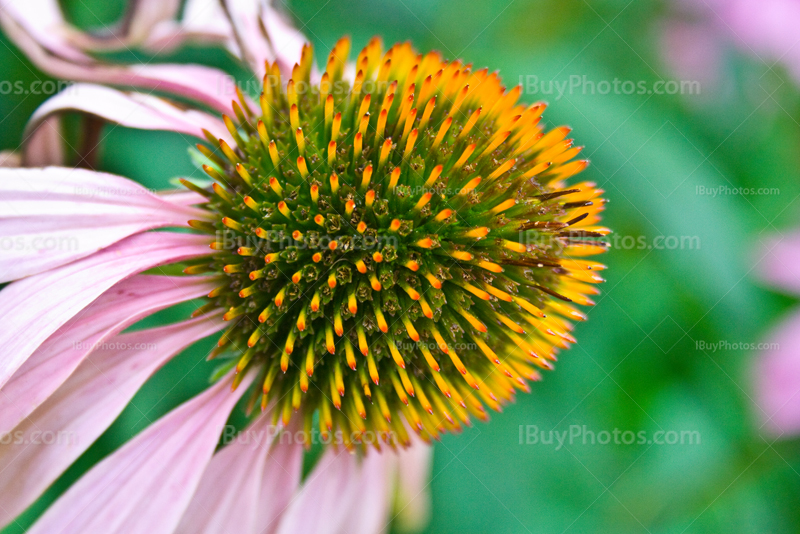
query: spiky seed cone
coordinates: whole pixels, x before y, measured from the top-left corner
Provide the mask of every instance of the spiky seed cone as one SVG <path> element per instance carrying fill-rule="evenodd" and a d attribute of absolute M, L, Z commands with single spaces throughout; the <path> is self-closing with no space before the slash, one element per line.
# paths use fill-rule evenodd
<path fill-rule="evenodd" d="M 582 258 L 605 251 L 607 245 L 597 239 L 609 231 L 596 226 L 603 208 L 602 191 L 587 181 L 569 186 L 564 183 L 586 167 L 564 127 L 545 132 L 539 121 L 545 104 L 519 105 L 520 88 L 505 90 L 496 74 L 442 58 L 436 51 L 420 56 L 407 44 L 398 44 L 382 55 L 380 41 L 373 40 L 357 55 L 355 81 L 342 79 L 350 43 L 344 38 L 335 45 L 319 84 L 310 84 L 312 50 L 308 46 L 284 88 L 277 65 L 269 65 L 258 110 L 251 109 L 243 98 L 233 106 L 237 120 L 225 118 L 236 145 L 214 140 L 216 151 L 200 148 L 209 157 L 205 169 L 215 182 L 206 207 L 219 215 L 216 226 L 194 226 L 215 233 L 213 264 L 193 266 L 190 272 L 213 271 L 225 276 L 203 311 L 221 307 L 231 324 L 220 340 L 219 357 L 227 356 L 240 373 L 253 368 L 259 371 L 263 406 L 273 402 L 286 423 L 299 410 L 309 433 L 316 412 L 323 437 L 341 429 L 347 446 L 368 442 L 379 447 L 378 434 L 393 445 L 408 442 L 403 419 L 426 440 L 469 424 L 470 416 L 487 419 L 486 406 L 498 411 L 555 359 L 558 350 L 573 343 L 571 321 L 586 319 L 573 305 L 590 305 L 602 265 Z"/>

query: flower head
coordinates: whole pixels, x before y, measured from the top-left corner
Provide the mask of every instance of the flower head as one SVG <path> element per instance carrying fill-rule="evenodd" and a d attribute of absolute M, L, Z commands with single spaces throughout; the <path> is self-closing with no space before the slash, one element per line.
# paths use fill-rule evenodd
<path fill-rule="evenodd" d="M 181 105 L 147 94 L 83 83 L 48 100 L 31 119 L 24 153 L 7 160 L 25 165 L 59 163 L 58 114 L 75 110 L 135 128 L 168 130 L 208 140 L 197 148 L 211 182 L 183 181 L 189 190 L 154 193 L 125 178 L 77 168 L 0 169 L 0 237 L 23 245 L 0 257 L 0 282 L 12 282 L 0 292 L 0 392 L 0 434 L 24 437 L 0 448 L 0 490 L 0 524 L 22 512 L 103 433 L 156 370 L 195 341 L 224 332 L 211 357 L 219 363 L 212 387 L 177 407 L 91 469 L 48 509 L 31 531 L 212 532 L 221 524 L 246 532 L 353 531 L 376 532 L 387 517 L 396 477 L 402 481 L 398 500 L 414 498 L 424 483 L 429 448 L 411 445 L 414 431 L 426 442 L 499 408 L 551 366 L 559 350 L 572 344 L 571 321 L 586 318 L 574 305 L 589 305 L 602 265 L 583 258 L 604 251 L 600 191 L 590 182 L 566 183 L 586 166 L 564 127 L 546 131 L 540 124 L 544 104 L 519 105 L 520 88 L 505 90 L 496 74 L 397 44 L 384 54 L 376 39 L 348 63 L 349 40 L 338 42 L 320 76 L 307 46 L 292 61 L 284 51 L 297 46 L 297 34 L 273 14 L 267 1 L 223 1 L 224 12 L 199 30 L 162 12 L 136 13 L 124 42 L 156 46 L 197 38 L 221 41 L 264 80 L 258 101 L 238 90 L 231 106 L 210 80 L 228 79 L 215 69 L 169 65 L 122 67 L 98 61 L 88 52 L 115 46 L 110 41 L 65 31 L 56 15 L 38 17 L 27 9 L 0 10 L 0 22 L 45 71 L 68 79 L 162 90 L 203 106 Z M 240 399 L 255 412 L 243 434 L 274 428 L 295 438 L 228 444 L 216 451 L 222 426 Z M 302 448 L 317 424 L 322 435 L 360 453 L 350 456 L 332 447 L 301 483 Z M 204 296 L 191 319 L 156 328 L 122 331 L 158 310 Z M 28 440 L 44 427 L 78 438 L 64 449 L 30 447 Z M 68 246 L 41 246 L 57 237 Z"/>
<path fill-rule="evenodd" d="M 308 430 L 317 411 L 322 434 L 337 428 L 357 437 L 369 431 L 391 433 L 404 442 L 404 418 L 427 440 L 468 423 L 470 414 L 485 419 L 484 405 L 497 410 L 539 375 L 536 368 L 549 369 L 558 349 L 573 343 L 569 320 L 585 318 L 573 305 L 589 305 L 602 265 L 581 258 L 605 251 L 606 244 L 597 240 L 609 231 L 595 226 L 604 202 L 591 182 L 568 186 L 563 183 L 587 166 L 585 160 L 572 161 L 581 149 L 567 139 L 568 127 L 545 132 L 539 123 L 544 104 L 520 105 L 520 88 L 506 90 L 497 75 L 456 61 L 447 62 L 436 52 L 420 55 L 408 44 L 397 44 L 382 54 L 379 40 L 373 40 L 356 56 L 353 80 L 345 78 L 350 41 L 344 38 L 334 46 L 318 85 L 311 82 L 312 54 L 308 46 L 285 84 L 276 65 L 267 69 L 258 107 L 234 103 L 235 118 L 223 117 L 234 144 L 207 134 L 216 151 L 198 144 L 214 187 L 203 189 L 187 181 L 187 187 L 206 197 L 211 221 L 190 221 L 191 226 L 215 236 L 213 257 L 193 263 L 185 272 L 221 277 L 203 311 L 222 309 L 230 325 L 220 339 L 217 355 L 230 358 L 229 368 L 258 370 L 264 408 L 274 399 L 286 425 L 298 411 Z"/>

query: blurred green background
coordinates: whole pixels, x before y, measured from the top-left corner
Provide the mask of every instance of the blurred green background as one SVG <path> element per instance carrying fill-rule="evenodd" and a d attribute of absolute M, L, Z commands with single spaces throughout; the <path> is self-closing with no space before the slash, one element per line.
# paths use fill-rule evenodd
<path fill-rule="evenodd" d="M 592 164 L 583 176 L 600 184 L 610 202 L 603 221 L 616 232 L 615 247 L 605 258 L 607 281 L 588 322 L 577 327 L 578 345 L 562 355 L 556 370 L 488 424 L 479 424 L 458 436 L 447 436 L 436 446 L 431 485 L 433 511 L 428 533 L 688 532 L 800 532 L 800 440 L 775 439 L 759 431 L 760 422 L 751 400 L 754 354 L 746 350 L 702 350 L 702 343 L 757 343 L 794 302 L 759 285 L 755 271 L 758 241 L 771 233 L 790 230 L 800 219 L 800 125 L 800 89 L 782 68 L 730 50 L 725 52 L 719 83 L 701 86 L 701 94 L 585 94 L 579 89 L 562 96 L 526 90 L 525 101 L 549 100 L 548 125 L 568 124 Z M 293 0 L 287 7 L 322 56 L 343 33 L 351 35 L 357 50 L 376 34 L 387 43 L 409 40 L 421 51 L 438 49 L 446 56 L 499 70 L 507 85 L 555 80 L 563 84 L 575 75 L 595 82 L 619 80 L 652 83 L 677 79 L 665 66 L 658 34 L 671 6 L 648 0 L 480 0 Z M 116 423 L 10 532 L 20 532 L 76 477 L 138 430 L 205 386 L 210 367 L 201 363 L 210 341 L 184 353 L 147 384 Z M 198 174 L 185 154 L 189 142 L 180 136 L 107 127 L 98 168 L 132 177 L 152 188 L 167 188 L 169 177 Z M 534 424 L 540 433 L 586 427 L 590 431 L 698 432 L 701 443 L 665 445 L 650 443 L 591 445 L 578 438 L 571 444 L 524 443 Z M 0 97 L 0 149 L 17 148 L 25 121 L 45 96 L 7 94 Z M 72 0 L 63 2 L 71 21 L 84 29 L 114 22 L 124 11 L 124 1 Z M 46 78 L 3 36 L 0 57 L 2 79 L 29 81 Z M 171 56 L 174 61 L 202 61 L 235 71 L 223 52 L 188 49 Z M 777 187 L 779 194 L 702 196 L 698 187 Z M 650 247 L 657 236 L 688 236 L 695 245 L 663 251 Z M 150 322 L 185 318 L 188 308 L 167 311 Z M 646 246 L 625 246 L 642 235 Z"/>

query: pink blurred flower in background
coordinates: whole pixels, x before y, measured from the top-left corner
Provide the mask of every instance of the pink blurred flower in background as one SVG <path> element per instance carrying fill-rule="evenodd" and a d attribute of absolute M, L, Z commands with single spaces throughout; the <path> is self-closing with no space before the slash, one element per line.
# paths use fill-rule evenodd
<path fill-rule="evenodd" d="M 673 0 L 672 12 L 662 26 L 662 51 L 666 63 L 677 75 L 686 80 L 698 80 L 706 86 L 718 83 L 725 48 L 734 45 L 746 54 L 756 57 L 771 66 L 776 63 L 784 66 L 796 80 L 800 83 L 800 34 L 797 29 L 800 19 L 800 3 L 795 0 Z"/>
<path fill-rule="evenodd" d="M 756 393 L 757 415 L 763 422 L 763 427 L 772 434 L 792 436 L 800 433 L 800 309 L 780 322 L 765 338 L 760 352 L 756 358 Z M 800 257 L 800 234 L 795 233 L 771 239 L 767 244 L 766 253 L 758 268 L 763 279 L 778 289 L 794 295 L 800 295 L 800 275 L 797 268 Z"/>

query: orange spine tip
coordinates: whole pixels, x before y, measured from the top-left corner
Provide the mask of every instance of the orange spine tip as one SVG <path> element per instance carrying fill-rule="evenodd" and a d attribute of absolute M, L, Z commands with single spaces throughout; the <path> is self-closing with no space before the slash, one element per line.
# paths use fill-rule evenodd
<path fill-rule="evenodd" d="M 339 178 L 337 174 L 333 173 L 330 178 L 331 191 L 335 194 L 338 192 L 339 186 Z"/>
<path fill-rule="evenodd" d="M 357 231 L 359 234 L 363 234 L 367 228 L 367 224 L 363 221 L 361 221 L 357 226 Z"/>
<path fill-rule="evenodd" d="M 285 201 L 280 201 L 277 206 L 280 213 L 286 217 L 286 218 L 290 218 L 290 211 Z"/>
<path fill-rule="evenodd" d="M 269 264 L 278 261 L 279 257 L 279 253 L 275 252 L 277 253 L 270 253 L 265 255 L 265 263 Z"/>
<path fill-rule="evenodd" d="M 404 264 L 406 268 L 410 269 L 412 271 L 417 272 L 419 269 L 419 264 L 415 261 L 413 260 L 409 260 Z"/>
<path fill-rule="evenodd" d="M 308 175 L 309 173 L 306 162 L 304 157 L 301 156 L 297 158 L 297 163 L 298 169 L 301 175 L 304 180 Z"/>
<path fill-rule="evenodd" d="M 328 285 L 331 289 L 335 288 L 337 284 L 335 276 L 332 272 L 328 278 Z"/>
<path fill-rule="evenodd" d="M 329 167 L 333 167 L 335 163 L 336 159 L 336 153 L 337 145 L 335 141 L 331 141 L 328 145 L 328 156 L 327 161 Z"/>
<path fill-rule="evenodd" d="M 328 248 L 333 251 L 337 249 L 338 245 L 337 241 L 333 240 L 329 243 Z"/>
<path fill-rule="evenodd" d="M 276 177 L 270 177 L 269 179 L 269 183 L 270 187 L 275 193 L 279 195 L 283 195 L 283 189 Z"/>
<path fill-rule="evenodd" d="M 399 180 L 401 172 L 401 168 L 396 166 L 393 170 L 390 176 L 390 181 L 388 187 L 389 191 L 394 191 L 395 188 Z"/>
<path fill-rule="evenodd" d="M 460 261 L 468 261 L 472 260 L 474 256 L 470 253 L 463 251 L 454 251 L 449 254 L 449 255 L 455 259 L 459 260 Z"/>
<path fill-rule="evenodd" d="M 373 260 L 377 263 L 381 263 L 383 260 L 383 255 L 379 252 L 374 252 L 372 256 Z"/>
<path fill-rule="evenodd" d="M 395 232 L 400 228 L 401 222 L 399 219 L 393 219 L 391 222 L 389 227 L 390 231 Z"/>
<path fill-rule="evenodd" d="M 452 209 L 444 209 L 436 215 L 435 219 L 438 223 L 439 222 L 443 221 L 448 218 L 452 215 L 453 211 Z"/>
<path fill-rule="evenodd" d="M 499 265 L 495 263 L 486 261 L 478 261 L 478 266 L 484 269 L 494 273 L 503 273 L 503 268 Z"/>
<path fill-rule="evenodd" d="M 468 182 L 459 192 L 458 195 L 466 195 L 473 191 L 477 186 L 481 183 L 482 179 L 481 177 L 476 177 Z"/>
<path fill-rule="evenodd" d="M 507 240 L 503 240 L 503 247 L 514 252 L 523 253 L 527 252 L 527 247 L 523 244 Z"/>
<path fill-rule="evenodd" d="M 416 246 L 417 246 L 421 248 L 430 249 L 433 244 L 433 242 L 431 238 L 427 237 L 422 239 L 421 239 L 416 242 Z"/>
<path fill-rule="evenodd" d="M 239 247 L 237 250 L 237 254 L 241 256 L 251 256 L 255 255 L 255 249 L 251 247 Z"/>
<path fill-rule="evenodd" d="M 443 167 L 442 165 L 438 165 L 434 167 L 425 183 L 425 188 L 431 188 L 442 173 Z"/>
<path fill-rule="evenodd" d="M 359 273 L 364 274 L 368 271 L 366 265 L 363 260 L 360 259 L 355 262 L 355 265 Z"/>
<path fill-rule="evenodd" d="M 363 172 L 361 186 L 362 189 L 366 189 L 369 186 L 373 172 L 373 168 L 372 165 L 367 165 Z M 373 193 L 373 199 L 374 197 L 374 191 Z"/>
<path fill-rule="evenodd" d="M 260 209 L 260 205 L 253 199 L 249 196 L 245 196 L 243 200 L 245 204 L 246 205 L 250 208 L 255 211 L 257 211 Z"/>

